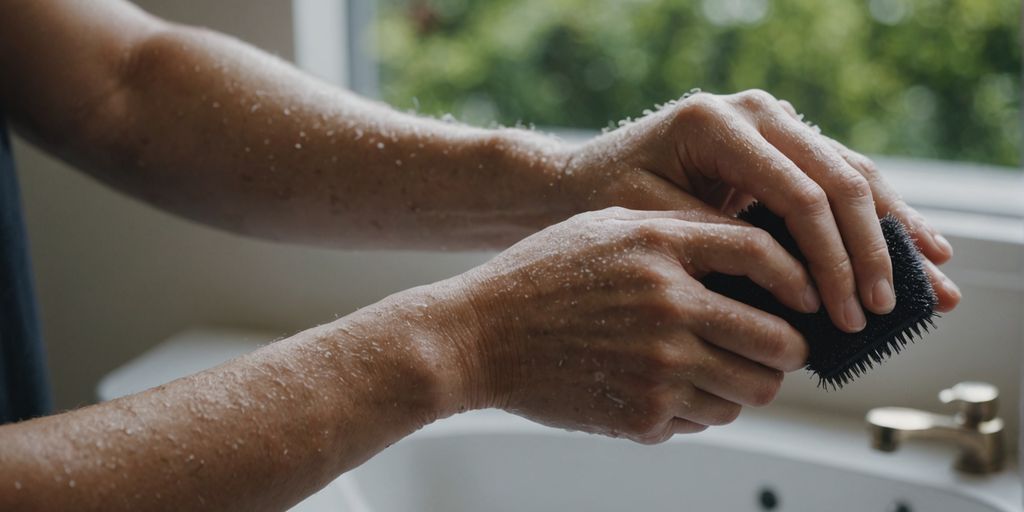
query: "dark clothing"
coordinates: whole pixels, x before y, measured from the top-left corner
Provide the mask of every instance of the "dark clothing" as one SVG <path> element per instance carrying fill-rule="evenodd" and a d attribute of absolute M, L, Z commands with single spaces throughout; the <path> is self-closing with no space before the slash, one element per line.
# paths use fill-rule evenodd
<path fill-rule="evenodd" d="M 0 116 L 0 424 L 23 420 L 49 413 L 52 408 L 45 362 L 45 355 L 41 339 L 33 291 L 26 235 L 21 210 L 18 186 L 8 137 L 2 116 Z"/>

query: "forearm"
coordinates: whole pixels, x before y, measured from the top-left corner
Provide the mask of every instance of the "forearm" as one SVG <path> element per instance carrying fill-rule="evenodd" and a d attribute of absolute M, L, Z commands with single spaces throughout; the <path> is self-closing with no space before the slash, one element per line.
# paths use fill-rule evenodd
<path fill-rule="evenodd" d="M 0 510 L 278 510 L 297 501 L 424 424 L 458 410 L 459 380 L 450 378 L 456 366 L 447 352 L 449 331 L 437 328 L 428 317 L 447 318 L 461 329 L 465 325 L 445 309 L 447 293 L 443 285 L 412 290 L 327 325 L 312 329 L 216 368 L 130 397 L 54 416 L 0 427 Z"/>
<path fill-rule="evenodd" d="M 177 213 L 232 230 L 269 238 L 328 245 L 418 247 L 492 247 L 505 245 L 583 208 L 560 196 L 563 147 L 555 139 L 521 130 L 484 130 L 401 113 L 309 78 L 286 63 L 229 38 L 207 31 L 164 25 L 132 46 L 120 87 L 94 109 L 96 122 L 81 137 L 65 141 L 62 153 L 108 183 Z"/>

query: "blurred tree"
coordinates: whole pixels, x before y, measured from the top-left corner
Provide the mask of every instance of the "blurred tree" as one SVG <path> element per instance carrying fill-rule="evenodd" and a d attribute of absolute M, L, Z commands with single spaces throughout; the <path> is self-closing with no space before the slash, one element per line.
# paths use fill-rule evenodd
<path fill-rule="evenodd" d="M 971 161 L 1017 167 L 1020 162 L 1021 51 L 1018 38 L 1020 2 L 1009 0 L 382 0 L 377 33 L 383 99 L 400 108 L 413 108 L 430 115 L 451 113 L 469 123 L 529 124 L 596 129 L 677 96 L 693 87 L 724 93 L 759 87 L 791 102 L 829 134 L 864 152 Z"/>

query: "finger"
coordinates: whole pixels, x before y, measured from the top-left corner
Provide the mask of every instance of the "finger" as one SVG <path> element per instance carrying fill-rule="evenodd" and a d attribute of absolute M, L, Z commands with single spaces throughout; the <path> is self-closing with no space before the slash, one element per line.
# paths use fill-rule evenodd
<path fill-rule="evenodd" d="M 953 250 L 948 241 L 915 210 L 905 203 L 900 196 L 882 176 L 875 163 L 869 158 L 848 148 L 836 140 L 826 137 L 848 163 L 868 180 L 875 200 L 876 214 L 879 218 L 892 214 L 901 222 L 926 258 L 936 263 L 943 263 L 952 257 Z M 951 310 L 959 303 L 961 296 L 959 288 L 934 265 L 928 265 L 928 271 L 938 299 L 937 310 L 945 312 Z M 780 100 L 781 107 L 796 120 L 803 121 L 802 117 L 788 101 Z"/>
<path fill-rule="evenodd" d="M 845 248 L 825 192 L 790 160 L 771 144 L 749 123 L 729 123 L 728 129 L 734 131 L 728 138 L 738 142 L 723 153 L 719 173 L 721 179 L 759 199 L 772 211 L 784 218 L 787 226 L 808 261 L 808 266 L 832 320 L 839 328 L 849 332 L 860 331 L 866 322 L 857 296 L 851 261 Z"/>
<path fill-rule="evenodd" d="M 802 121 L 801 116 L 792 104 L 788 101 L 783 99 L 784 100 L 779 100 L 779 104 L 785 112 L 798 121 Z"/>
<path fill-rule="evenodd" d="M 742 409 L 739 404 L 729 401 L 700 389 L 691 386 L 689 392 L 680 401 L 676 417 L 701 425 L 713 426 L 729 424 L 738 417 Z"/>
<path fill-rule="evenodd" d="M 712 207 L 707 203 L 688 194 L 666 179 L 652 173 L 640 172 L 626 184 L 624 179 L 621 185 L 613 185 L 611 196 L 615 198 L 615 206 L 633 209 L 629 212 L 622 212 L 621 218 L 671 217 L 704 222 L 721 222 L 736 223 L 735 218 Z"/>
<path fill-rule="evenodd" d="M 777 370 L 791 371 L 804 367 L 808 354 L 808 347 L 800 333 L 784 320 L 732 299 L 710 292 L 706 292 L 695 298 L 690 297 L 689 302 L 693 307 L 685 326 L 708 342 L 733 353 Z"/>
<path fill-rule="evenodd" d="M 849 164 L 830 143 L 780 109 L 765 115 L 769 118 L 760 125 L 766 139 L 794 162 L 825 191 L 851 258 L 861 303 L 876 314 L 889 314 L 895 306 L 892 267 L 886 243 L 879 223 L 871 188 L 866 178 Z"/>
<path fill-rule="evenodd" d="M 672 236 L 668 237 L 679 260 L 691 275 L 701 275 L 712 272 L 747 277 L 772 294 L 790 308 L 807 313 L 817 312 L 820 307 L 820 299 L 804 266 L 764 230 L 748 226 L 721 224 L 702 224 L 684 223 L 669 219 L 656 219 L 649 221 L 666 233 L 692 233 L 687 236 Z"/>
<path fill-rule="evenodd" d="M 708 428 L 707 425 L 697 423 L 681 418 L 672 418 L 664 423 L 664 424 L 656 433 L 639 436 L 627 436 L 631 439 L 636 442 L 647 445 L 654 445 L 663 443 L 669 440 L 674 434 L 685 434 L 702 432 Z"/>
<path fill-rule="evenodd" d="M 668 431 L 674 434 L 685 434 L 701 432 L 707 429 L 707 425 L 701 424 L 688 420 L 680 418 L 674 418 L 669 422 Z"/>
<path fill-rule="evenodd" d="M 693 384 L 699 388 L 728 401 L 750 406 L 763 406 L 770 402 L 777 393 L 782 381 L 783 373 L 776 369 L 767 367 L 706 342 L 704 342 L 704 363 L 691 377 Z"/>
<path fill-rule="evenodd" d="M 749 224 L 730 215 L 720 212 L 702 203 L 699 208 L 693 208 L 687 207 L 675 209 L 634 210 L 621 207 L 613 207 L 603 210 L 609 218 L 625 221 L 645 221 L 655 219 L 681 221 L 714 224 L 725 224 L 743 226 L 749 226 Z"/>
<path fill-rule="evenodd" d="M 953 310 L 959 303 L 962 297 L 962 294 L 958 286 L 943 273 L 935 264 L 928 260 L 924 260 L 925 267 L 930 279 L 937 298 L 936 310 L 943 312 L 947 312 Z"/>
<path fill-rule="evenodd" d="M 865 156 L 851 150 L 837 141 L 828 139 L 850 165 L 864 176 L 870 184 L 876 203 L 876 214 L 880 218 L 890 213 L 902 222 L 926 258 L 938 264 L 948 261 L 952 256 L 953 250 L 949 242 L 914 209 L 905 203 L 900 196 L 882 176 L 874 162 Z"/>

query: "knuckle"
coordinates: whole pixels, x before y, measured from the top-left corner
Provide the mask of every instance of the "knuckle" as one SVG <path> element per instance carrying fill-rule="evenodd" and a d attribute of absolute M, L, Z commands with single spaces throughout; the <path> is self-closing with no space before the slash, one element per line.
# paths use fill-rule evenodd
<path fill-rule="evenodd" d="M 637 223 L 629 229 L 628 237 L 631 241 L 639 245 L 647 246 L 651 246 L 661 242 L 664 238 L 662 231 L 650 223 Z"/>
<path fill-rule="evenodd" d="M 814 182 L 809 181 L 795 190 L 790 198 L 794 205 L 801 211 L 813 216 L 817 216 L 830 208 L 827 197 L 823 190 Z"/>
<path fill-rule="evenodd" d="M 877 164 L 871 159 L 858 153 L 852 153 L 853 164 L 869 179 L 873 179 L 879 175 L 879 170 Z"/>
<path fill-rule="evenodd" d="M 844 251 L 837 261 L 836 261 L 827 269 L 830 276 L 839 277 L 852 275 L 853 271 L 852 263 L 847 253 Z M 844 283 L 842 293 L 847 294 L 852 293 L 853 284 L 851 280 L 843 278 L 840 282 Z"/>
<path fill-rule="evenodd" d="M 597 211 L 589 211 L 576 214 L 568 219 L 567 223 L 572 223 L 578 225 L 588 225 L 607 218 L 606 215 L 607 210 L 599 210 Z"/>
<path fill-rule="evenodd" d="M 774 372 L 771 376 L 763 379 L 755 389 L 751 401 L 754 406 L 764 406 L 770 404 L 776 397 L 781 388 L 783 380 L 783 374 L 780 372 Z"/>
<path fill-rule="evenodd" d="M 743 247 L 750 256 L 757 258 L 764 257 L 771 253 L 772 249 L 776 243 L 774 239 L 765 231 L 759 228 L 752 228 L 744 240 Z"/>
<path fill-rule="evenodd" d="M 634 439 L 639 443 L 644 445 L 651 446 L 661 444 L 671 439 L 672 433 L 667 431 L 665 432 L 660 432 L 656 434 L 649 434 L 636 436 Z"/>
<path fill-rule="evenodd" d="M 841 176 L 836 180 L 835 187 L 837 193 L 843 198 L 853 200 L 858 200 L 871 197 L 871 190 L 870 185 L 866 178 L 859 174 L 854 172 L 850 172 Z"/>
<path fill-rule="evenodd" d="M 650 294 L 651 303 L 662 304 L 667 302 L 671 302 L 670 296 L 667 292 L 675 280 L 675 276 L 671 269 L 667 268 L 659 262 L 644 265 L 636 270 L 636 276 L 641 285 L 657 292 Z"/>
<path fill-rule="evenodd" d="M 771 362 L 774 367 L 783 366 L 787 358 L 789 347 L 785 336 L 783 330 L 777 326 L 772 326 L 764 328 L 764 335 L 758 344 L 757 350 L 765 360 Z"/>
<path fill-rule="evenodd" d="M 870 243 L 868 243 L 863 252 L 862 258 L 866 260 L 869 263 L 881 266 L 889 267 L 889 250 L 883 238 L 879 237 L 878 239 Z"/>
<path fill-rule="evenodd" d="M 636 414 L 629 419 L 627 427 L 632 434 L 638 438 L 650 438 L 659 425 L 660 421 L 659 416 L 651 412 L 645 412 Z"/>
<path fill-rule="evenodd" d="M 693 123 L 696 124 L 706 124 L 720 117 L 723 107 L 723 103 L 721 99 L 714 95 L 708 94 L 700 94 L 690 97 L 684 102 L 676 113 L 676 119 L 685 124 Z"/>
<path fill-rule="evenodd" d="M 603 217 L 618 218 L 626 217 L 630 210 L 620 206 L 611 206 L 598 211 L 594 213 Z"/>
<path fill-rule="evenodd" d="M 740 93 L 739 98 L 740 104 L 748 108 L 760 110 L 766 110 L 773 106 L 777 106 L 777 99 L 768 92 L 761 89 L 752 89 Z"/>
<path fill-rule="evenodd" d="M 786 355 L 787 349 L 785 342 L 773 332 L 771 336 L 766 337 L 761 347 L 762 354 L 770 361 L 778 365 L 784 361 Z"/>
<path fill-rule="evenodd" d="M 676 370 L 681 364 L 680 357 L 676 351 L 672 349 L 666 344 L 662 343 L 652 346 L 647 355 L 647 364 L 653 375 L 659 375 L 670 374 Z"/>
<path fill-rule="evenodd" d="M 743 408 L 737 404 L 731 403 L 717 411 L 716 416 L 714 419 L 716 425 L 728 425 L 735 421 L 739 416 Z"/>

